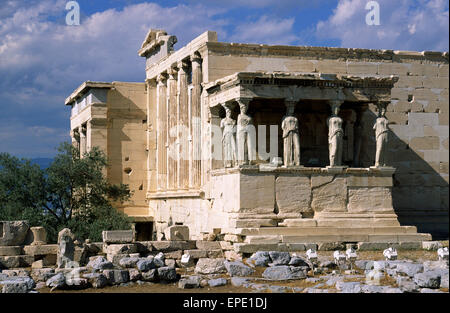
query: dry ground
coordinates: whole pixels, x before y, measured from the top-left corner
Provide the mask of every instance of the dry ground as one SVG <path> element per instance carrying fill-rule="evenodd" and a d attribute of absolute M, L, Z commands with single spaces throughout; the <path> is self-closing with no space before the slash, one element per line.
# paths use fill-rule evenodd
<path fill-rule="evenodd" d="M 171 284 L 151 284 L 139 285 L 135 284 L 127 287 L 121 286 L 111 286 L 100 289 L 89 288 L 91 289 L 73 291 L 75 290 L 56 290 L 51 293 L 143 293 L 249 293 L 254 292 L 254 289 L 241 287 L 235 287 L 230 284 L 218 287 L 207 287 L 195 289 L 179 289 L 176 282 Z M 263 284 L 268 284 L 276 286 L 296 287 L 305 288 L 312 287 L 318 284 L 319 282 L 314 283 L 303 280 L 279 281 L 268 282 L 260 279 L 265 268 L 256 268 L 255 272 L 251 277 L 256 278 L 252 282 Z M 437 255 L 436 251 L 428 251 L 420 250 L 406 251 L 398 250 L 398 260 L 409 260 L 419 262 L 423 262 L 429 260 L 437 260 Z M 358 253 L 358 260 L 383 260 L 382 251 L 362 251 Z M 390 277 L 385 277 L 381 284 L 396 287 L 395 280 Z M 333 257 L 333 251 L 320 251 L 319 254 L 322 257 L 326 257 L 331 260 Z M 345 278 L 344 281 L 358 281 L 364 283 L 364 278 Z M 41 293 L 49 293 L 50 289 L 46 287 L 38 290 Z M 363 271 L 357 269 L 356 274 L 363 274 Z M 303 257 L 305 252 L 300 252 L 296 254 Z M 323 286 L 324 289 L 331 288 L 328 286 Z M 448 293 L 448 289 L 440 289 Z M 195 274 L 185 272 L 184 274 Z M 222 277 L 227 277 L 227 275 L 222 275 Z M 448 246 L 448 240 L 445 245 Z M 313 277 L 321 277 L 317 275 Z M 268 289 L 266 292 L 270 292 Z"/>

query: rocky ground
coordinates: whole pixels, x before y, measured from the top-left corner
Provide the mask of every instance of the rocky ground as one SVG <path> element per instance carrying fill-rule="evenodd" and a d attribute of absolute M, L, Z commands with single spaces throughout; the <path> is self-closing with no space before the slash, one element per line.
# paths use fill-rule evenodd
<path fill-rule="evenodd" d="M 399 251 L 397 261 L 385 261 L 381 251 L 369 252 L 360 252 L 354 262 L 342 261 L 337 265 L 333 257 L 333 252 L 327 251 L 320 252 L 318 259 L 314 264 L 307 259 L 304 252 L 295 253 L 279 252 L 258 252 L 241 261 L 229 261 L 218 258 L 200 258 L 195 265 L 190 264 L 182 269 L 167 265 L 162 254 L 148 257 L 128 257 L 120 260 L 119 265 L 115 265 L 101 256 L 95 257 L 84 267 L 73 269 L 55 269 L 51 268 L 7 270 L 0 271 L 0 285 L 4 293 L 31 292 L 39 293 L 58 292 L 118 292 L 122 293 L 161 292 L 221 292 L 244 293 L 248 292 L 289 293 L 437 293 L 448 292 L 449 267 L 447 261 L 438 261 L 436 251 Z"/>

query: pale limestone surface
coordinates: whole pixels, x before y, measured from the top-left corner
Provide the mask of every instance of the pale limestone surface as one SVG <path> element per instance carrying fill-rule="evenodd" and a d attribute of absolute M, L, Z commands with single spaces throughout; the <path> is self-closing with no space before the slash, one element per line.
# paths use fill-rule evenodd
<path fill-rule="evenodd" d="M 156 230 L 160 235 L 172 222 L 188 225 L 192 237 L 219 227 L 223 233 L 236 232 L 236 227 L 251 227 L 285 225 L 312 225 L 320 227 L 399 226 L 394 209 L 417 224 L 417 213 L 422 221 L 443 228 L 448 227 L 442 218 L 448 211 L 448 53 L 306 47 L 295 47 L 221 43 L 214 32 L 206 32 L 178 50 L 172 50 L 174 38 L 161 30 L 151 30 L 145 39 L 140 54 L 147 55 L 146 84 L 116 83 L 85 83 L 65 103 L 73 106 L 72 131 L 88 149 L 94 145 L 105 146 L 112 164 L 107 177 L 113 182 L 129 183 L 135 195 L 121 210 L 132 216 L 153 218 Z M 325 102 L 336 101 L 345 102 L 338 114 L 343 123 L 342 161 L 362 169 L 342 168 L 313 170 L 306 174 L 296 169 L 282 173 L 275 167 L 274 174 L 230 167 L 224 171 L 224 160 L 214 159 L 213 131 L 225 116 L 217 109 L 224 104 L 233 108 L 233 120 L 240 114 L 239 105 L 244 101 L 254 124 L 274 123 L 280 125 L 286 107 L 273 99 L 295 100 L 303 149 L 323 149 L 311 154 L 328 156 L 328 146 L 316 136 L 303 130 L 301 109 L 310 105 L 313 109 Z M 376 172 L 368 167 L 375 164 L 377 144 L 373 127 L 378 111 L 377 102 L 390 102 L 386 109 L 386 117 L 391 124 L 392 135 L 386 152 L 389 165 L 397 168 L 393 182 L 393 172 Z M 169 158 L 170 144 L 189 143 L 188 160 L 183 161 L 176 152 L 174 159 Z M 169 137 L 169 129 L 175 125 L 187 126 L 182 136 Z M 151 51 L 164 41 L 168 41 L 162 57 Z M 192 110 L 192 117 L 198 117 L 199 121 L 186 122 L 188 105 Z M 323 120 L 312 122 L 313 129 L 327 128 Z M 247 141 L 247 150 L 252 151 L 260 143 Z M 187 70 L 191 67 L 192 83 L 187 80 Z M 337 92 L 337 86 L 345 86 L 342 93 Z M 357 234 L 340 239 L 356 239 Z M 339 159 L 342 153 L 333 153 Z M 243 132 L 244 137 L 254 139 Z"/>
<path fill-rule="evenodd" d="M 347 207 L 347 191 L 346 180 L 343 178 L 336 178 L 331 182 L 321 186 L 312 190 L 312 201 L 311 206 L 313 210 L 317 212 L 330 211 L 332 212 L 337 211 L 346 211 Z"/>
<path fill-rule="evenodd" d="M 301 218 L 301 213 L 311 211 L 310 202 L 311 204 L 311 189 L 310 180 L 308 177 L 304 177 L 292 175 L 281 175 L 276 178 L 275 190 L 276 203 L 280 214 L 287 213 L 297 213 Z"/>

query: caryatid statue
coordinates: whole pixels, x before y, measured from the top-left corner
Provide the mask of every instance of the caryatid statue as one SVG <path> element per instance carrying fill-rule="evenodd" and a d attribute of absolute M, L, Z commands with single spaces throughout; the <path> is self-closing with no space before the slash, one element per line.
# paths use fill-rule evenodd
<path fill-rule="evenodd" d="M 375 130 L 376 142 L 376 148 L 375 167 L 386 166 L 387 164 L 386 159 L 388 140 L 389 132 L 389 128 L 388 126 L 389 122 L 385 115 L 386 111 L 385 107 L 381 107 L 379 111 L 379 117 L 377 118 L 373 128 Z"/>
<path fill-rule="evenodd" d="M 290 102 L 286 104 L 287 111 L 286 116 L 282 119 L 282 123 L 281 127 L 283 131 L 284 153 L 284 166 L 300 166 L 300 147 L 299 124 L 298 119 L 294 116 L 293 116 L 295 108 L 295 103 Z"/>
<path fill-rule="evenodd" d="M 226 113 L 226 117 L 221 120 L 220 126 L 222 130 L 222 140 L 224 163 L 224 168 L 235 166 L 237 160 L 236 151 L 236 143 L 235 139 L 236 127 L 236 121 L 231 118 L 231 110 L 229 106 L 223 105 L 225 109 Z"/>
<path fill-rule="evenodd" d="M 338 115 L 340 107 L 341 101 L 336 101 L 332 103 L 332 115 L 327 121 L 327 125 L 329 129 L 328 139 L 329 147 L 329 151 L 330 167 L 337 166 L 342 166 L 343 141 L 344 134 L 343 127 L 343 121 Z"/>
<path fill-rule="evenodd" d="M 254 147 L 255 147 L 253 139 L 255 134 L 254 129 L 252 122 L 252 118 L 246 114 L 250 100 L 251 99 L 237 99 L 240 109 L 240 113 L 237 119 L 237 137 L 238 159 L 239 165 L 251 164 L 254 159 L 255 161 L 254 151 Z"/>

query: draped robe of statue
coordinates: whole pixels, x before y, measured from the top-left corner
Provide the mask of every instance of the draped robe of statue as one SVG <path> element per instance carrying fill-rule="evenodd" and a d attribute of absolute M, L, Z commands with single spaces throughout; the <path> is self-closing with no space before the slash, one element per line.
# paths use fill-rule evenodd
<path fill-rule="evenodd" d="M 238 150 L 238 162 L 242 165 L 252 163 L 253 160 L 255 160 L 253 153 L 254 143 L 253 144 L 252 134 L 250 133 L 250 129 L 253 125 L 252 124 L 252 118 L 244 113 L 240 112 L 242 113 L 238 115 L 237 126 L 237 132 L 238 136 L 237 140 Z"/>
<path fill-rule="evenodd" d="M 221 120 L 221 126 L 223 134 L 222 139 L 223 152 L 224 160 L 224 167 L 233 167 L 236 163 L 237 158 L 236 153 L 236 144 L 235 140 L 236 126 L 236 121 L 229 117 L 227 117 Z"/>
<path fill-rule="evenodd" d="M 327 120 L 327 124 L 329 128 L 328 143 L 329 141 L 329 152 L 330 166 L 341 166 L 342 164 L 343 142 L 344 132 L 342 127 L 343 121 L 339 116 L 333 116 Z"/>
<path fill-rule="evenodd" d="M 299 126 L 298 119 L 293 116 L 285 116 L 282 121 L 282 125 L 284 146 L 284 166 L 300 166 L 300 149 Z"/>
<path fill-rule="evenodd" d="M 389 121 L 383 116 L 377 118 L 376 122 L 373 128 L 375 130 L 376 142 L 376 150 L 375 165 L 376 167 L 383 166 L 387 166 L 386 158 L 389 130 L 388 125 Z"/>

